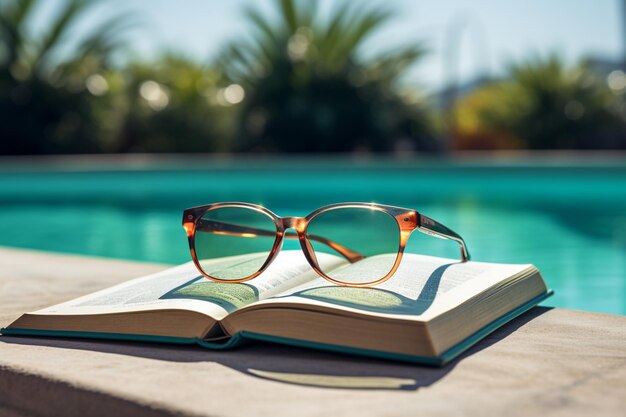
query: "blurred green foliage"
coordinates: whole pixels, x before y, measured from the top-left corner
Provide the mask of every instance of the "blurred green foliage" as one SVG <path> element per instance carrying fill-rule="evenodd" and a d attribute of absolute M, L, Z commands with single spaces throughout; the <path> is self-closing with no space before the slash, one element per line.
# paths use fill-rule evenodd
<path fill-rule="evenodd" d="M 234 39 L 214 61 L 203 64 L 174 51 L 147 62 L 130 58 L 124 45 L 129 30 L 141 30 L 136 14 L 121 10 L 76 37 L 75 30 L 89 13 L 96 14 L 103 1 L 65 0 L 45 24 L 35 30 L 28 23 L 43 6 L 43 0 L 5 0 L 0 3 L 0 154 L 116 153 L 135 152 L 433 152 L 442 151 L 443 114 L 403 81 L 408 68 L 422 61 L 426 52 L 423 44 L 415 43 L 374 54 L 366 48 L 370 36 L 393 21 L 393 12 L 343 0 L 330 13 L 320 14 L 315 1 L 275 0 L 275 15 L 271 19 L 252 7 L 243 12 L 250 29 L 249 37 Z M 512 65 L 508 79 L 486 85 L 456 102 L 453 138 L 456 149 L 599 149 L 626 148 L 624 127 L 626 74 L 620 91 L 608 88 L 605 81 L 583 64 L 569 69 L 555 56 Z"/>
<path fill-rule="evenodd" d="M 84 0 L 73 0 L 65 2 L 59 11 L 36 37 L 27 29 L 27 23 L 43 2 L 34 0 L 7 0 L 0 3 L 0 154 L 32 154 L 55 153 L 95 152 L 100 149 L 101 133 L 99 115 L 101 103 L 93 100 L 93 96 L 85 90 L 85 79 L 110 67 L 110 55 L 118 48 L 123 40 L 119 35 L 132 22 L 128 16 L 113 16 L 103 21 L 100 26 L 91 29 L 78 43 L 70 44 L 68 40 L 77 23 L 92 9 L 94 3 Z"/>
<path fill-rule="evenodd" d="M 124 116 L 116 134 L 111 152 L 202 152 L 229 151 L 233 129 L 234 117 L 233 109 L 217 104 L 215 99 L 222 76 L 220 72 L 210 67 L 203 66 L 185 57 L 173 54 L 167 54 L 152 63 L 139 62 L 130 64 L 124 71 L 111 74 L 111 78 L 121 75 L 124 87 L 119 92 L 123 97 L 120 101 Z"/>
<path fill-rule="evenodd" d="M 458 125 L 457 146 L 462 149 L 518 148 L 544 150 L 549 149 L 599 149 L 626 148 L 626 132 L 622 115 L 623 99 L 620 93 L 615 94 L 608 88 L 605 78 L 595 74 L 584 62 L 569 69 L 558 56 L 554 54 L 544 58 L 534 58 L 524 62 L 511 65 L 509 78 L 484 87 L 457 103 Z"/>
<path fill-rule="evenodd" d="M 377 55 L 360 54 L 368 37 L 389 21 L 392 15 L 388 10 L 373 9 L 360 3 L 344 2 L 324 18 L 316 9 L 317 2 L 298 3 L 293 0 L 279 0 L 278 5 L 278 20 L 271 20 L 252 8 L 246 10 L 247 21 L 254 29 L 252 35 L 229 46 L 220 61 L 227 75 L 235 82 L 244 87 L 247 95 L 241 111 L 236 148 L 243 150 L 264 150 L 294 152 L 343 152 L 359 150 L 391 151 L 399 140 L 403 145 L 418 149 L 436 149 L 427 112 L 423 106 L 411 102 L 411 97 L 403 96 L 398 83 L 407 68 L 425 55 L 422 45 L 411 45 Z"/>

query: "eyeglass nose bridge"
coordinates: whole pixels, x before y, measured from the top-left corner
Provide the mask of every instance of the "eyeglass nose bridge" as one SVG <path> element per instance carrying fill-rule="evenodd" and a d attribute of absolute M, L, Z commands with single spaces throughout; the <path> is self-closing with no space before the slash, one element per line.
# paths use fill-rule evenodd
<path fill-rule="evenodd" d="M 294 229 L 299 233 L 303 233 L 306 226 L 306 222 L 305 218 L 297 217 L 285 217 L 280 219 L 282 226 L 284 230 L 289 229 L 289 228 Z"/>
<path fill-rule="evenodd" d="M 298 236 L 292 235 L 290 236 L 300 240 L 300 244 L 307 260 L 314 270 L 321 274 L 321 272 L 315 252 L 309 241 L 303 237 L 307 222 L 305 218 L 297 217 L 285 217 L 280 219 L 284 231 L 285 230 L 290 228 L 296 230 Z M 286 234 L 284 235 L 288 236 L 290 235 Z"/>

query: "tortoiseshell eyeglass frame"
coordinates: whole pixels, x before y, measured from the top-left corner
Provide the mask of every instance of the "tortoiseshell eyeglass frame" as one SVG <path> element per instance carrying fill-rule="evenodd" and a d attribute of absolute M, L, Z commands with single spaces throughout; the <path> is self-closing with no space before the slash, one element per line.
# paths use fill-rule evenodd
<path fill-rule="evenodd" d="M 462 262 L 471 259 L 465 243 L 461 236 L 442 224 L 414 210 L 405 208 L 372 203 L 338 203 L 321 207 L 305 217 L 280 217 L 263 206 L 240 202 L 222 202 L 185 209 L 182 223 L 187 235 L 192 259 L 199 272 L 208 279 L 219 282 L 240 283 L 253 279 L 265 271 L 279 253 L 284 238 L 297 238 L 308 262 L 318 275 L 335 284 L 353 287 L 370 287 L 385 282 L 395 273 L 399 266 L 410 235 L 416 230 L 435 237 L 453 240 L 459 244 Z M 329 210 L 353 208 L 376 210 L 383 212 L 394 218 L 398 224 L 399 234 L 399 245 L 396 259 L 392 268 L 384 277 L 367 283 L 353 283 L 338 281 L 323 273 L 316 259 L 315 251 L 308 240 L 314 240 L 329 246 L 352 263 L 365 258 L 363 255 L 321 236 L 307 235 L 307 228 L 310 222 L 319 215 Z M 213 231 L 218 229 L 221 234 L 252 237 L 274 235 L 274 232 L 251 227 L 203 219 L 207 212 L 222 208 L 242 208 L 254 210 L 268 216 L 276 226 L 274 245 L 265 262 L 258 271 L 249 276 L 235 280 L 225 280 L 210 276 L 203 269 L 196 255 L 195 246 L 195 230 Z M 295 233 L 287 231 L 294 228 Z"/>

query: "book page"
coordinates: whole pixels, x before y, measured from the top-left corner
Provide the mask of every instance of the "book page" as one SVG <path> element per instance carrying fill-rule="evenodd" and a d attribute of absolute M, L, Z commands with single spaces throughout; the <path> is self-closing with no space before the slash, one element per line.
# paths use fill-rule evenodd
<path fill-rule="evenodd" d="M 322 303 L 372 313 L 426 317 L 454 307 L 469 298 L 496 284 L 528 269 L 531 265 L 516 265 L 470 262 L 463 263 L 457 260 L 410 254 L 405 254 L 397 271 L 392 277 L 383 283 L 372 287 L 362 288 L 348 287 L 335 285 L 320 277 L 284 292 L 267 302 L 301 302 L 317 304 Z M 390 260 L 395 259 L 395 254 L 385 254 L 367 258 L 334 271 L 333 278 L 352 281 L 367 271 L 368 275 L 380 268 L 380 276 L 384 276 Z"/>
<path fill-rule="evenodd" d="M 140 278 L 82 297 L 35 312 L 37 314 L 96 314 L 154 310 L 161 309 L 183 309 L 201 312 L 219 321 L 229 313 L 248 304 L 271 297 L 310 280 L 317 276 L 304 257 L 301 251 L 284 251 L 279 254 L 266 271 L 254 279 L 241 283 L 224 283 L 211 281 L 198 272 L 194 264 L 190 262 L 152 275 Z M 248 256 L 259 256 L 256 254 L 214 260 L 214 265 L 206 264 L 205 268 L 228 268 L 232 264 L 234 269 Z M 317 259 L 329 269 L 345 263 L 340 257 L 325 254 Z"/>

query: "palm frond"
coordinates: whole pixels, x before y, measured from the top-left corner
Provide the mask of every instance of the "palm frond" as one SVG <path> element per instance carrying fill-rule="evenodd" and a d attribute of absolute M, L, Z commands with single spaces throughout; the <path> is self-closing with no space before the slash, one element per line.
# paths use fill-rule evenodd
<path fill-rule="evenodd" d="M 61 37 L 69 31 L 76 17 L 80 15 L 84 11 L 92 4 L 84 0 L 69 0 L 61 10 L 56 18 L 52 23 L 50 29 L 44 34 L 38 49 L 37 60 L 34 66 L 36 72 L 41 72 L 45 65 L 52 51 L 58 46 L 58 42 Z"/>
<path fill-rule="evenodd" d="M 294 4 L 294 0 L 280 0 L 280 13 L 283 23 L 288 30 L 289 33 L 294 33 L 298 28 L 300 26 L 297 12 Z"/>
<path fill-rule="evenodd" d="M 23 0 L 25 1 L 6 2 L 0 6 L 0 40 L 3 44 L 6 51 L 5 66 L 10 67 L 15 62 L 28 41 L 25 36 L 24 31 L 21 29 L 25 20 L 31 12 L 35 3 L 35 0 Z"/>
<path fill-rule="evenodd" d="M 277 45 L 280 41 L 279 37 L 280 35 L 276 33 L 275 29 L 272 25 L 263 15 L 253 8 L 248 7 L 244 11 L 244 16 L 252 23 L 254 28 L 258 34 L 264 36 L 267 43 Z"/>

